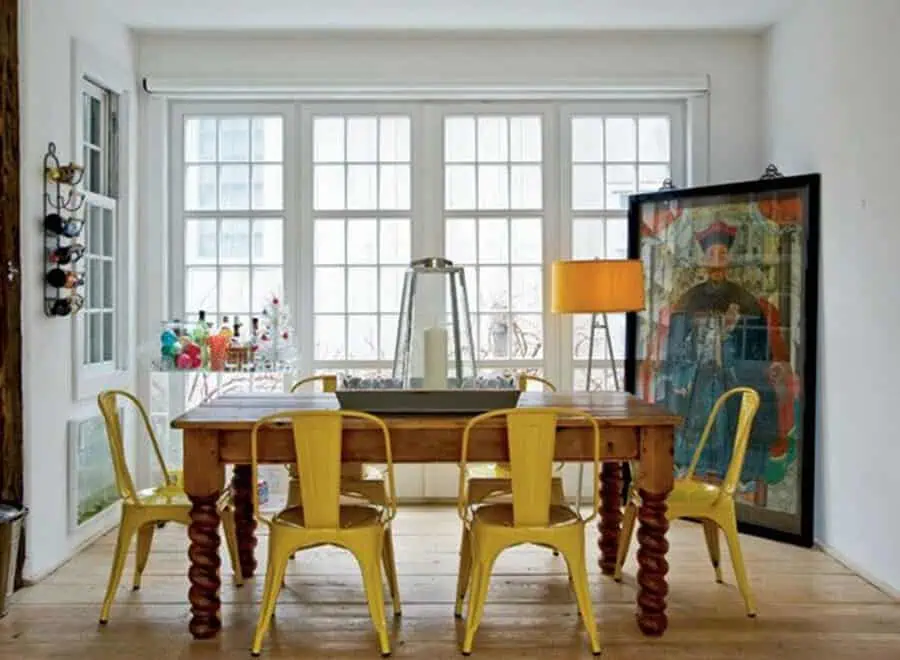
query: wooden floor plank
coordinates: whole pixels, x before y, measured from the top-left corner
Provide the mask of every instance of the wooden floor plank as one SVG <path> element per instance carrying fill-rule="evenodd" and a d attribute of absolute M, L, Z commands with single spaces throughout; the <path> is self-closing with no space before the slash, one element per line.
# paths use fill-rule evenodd
<path fill-rule="evenodd" d="M 642 637 L 634 622 L 635 570 L 633 551 L 626 566 L 622 585 L 599 573 L 595 538 L 588 539 L 592 593 L 606 659 L 659 658 L 813 658 L 900 659 L 900 604 L 822 553 L 742 536 L 748 570 L 761 613 L 757 619 L 746 618 L 723 546 L 726 585 L 715 584 L 699 527 L 678 521 L 670 530 L 670 627 L 661 641 Z M 184 528 L 169 526 L 157 534 L 141 592 L 131 592 L 132 554 L 107 627 L 96 624 L 109 567 L 114 534 L 106 535 L 42 582 L 16 593 L 8 616 L 0 621 L 0 658 L 185 659 L 247 659 L 261 593 L 262 573 L 239 589 L 232 585 L 227 558 L 223 549 L 223 631 L 216 641 L 194 642 L 187 632 L 187 543 Z M 543 659 L 591 657 L 566 578 L 564 563 L 542 548 L 518 547 L 498 560 L 473 657 Z M 356 563 L 344 551 L 323 548 L 300 555 L 292 564 L 278 606 L 276 624 L 264 647 L 264 658 L 341 658 L 378 657 Z M 404 617 L 393 623 L 394 658 L 458 658 L 459 623 L 452 618 L 460 523 L 450 508 L 423 507 L 402 509 L 394 529 Z M 257 551 L 264 571 L 267 537 L 262 533 Z"/>

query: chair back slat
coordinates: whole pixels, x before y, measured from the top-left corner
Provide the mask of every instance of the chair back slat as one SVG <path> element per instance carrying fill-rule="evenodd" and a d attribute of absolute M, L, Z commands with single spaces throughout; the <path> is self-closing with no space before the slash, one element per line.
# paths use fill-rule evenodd
<path fill-rule="evenodd" d="M 330 414 L 321 414 L 293 418 L 293 434 L 304 513 L 305 526 L 311 528 L 334 528 L 338 526 L 341 467 L 342 419 L 340 415 Z"/>
<path fill-rule="evenodd" d="M 556 415 L 552 413 L 523 415 L 512 413 L 507 416 L 507 437 L 509 449 L 511 474 L 514 524 L 518 526 L 546 526 L 549 522 L 551 491 L 552 467 L 556 441 Z"/>

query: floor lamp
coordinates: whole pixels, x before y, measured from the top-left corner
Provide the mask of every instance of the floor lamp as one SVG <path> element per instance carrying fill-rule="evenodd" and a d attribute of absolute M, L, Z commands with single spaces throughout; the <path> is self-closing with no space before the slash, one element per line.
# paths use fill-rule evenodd
<path fill-rule="evenodd" d="M 556 261 L 552 265 L 552 298 L 551 309 L 552 313 L 575 314 L 591 313 L 587 369 L 585 391 L 590 391 L 596 330 L 600 329 L 604 331 L 608 354 L 612 365 L 615 389 L 620 390 L 607 314 L 638 311 L 644 309 L 644 285 L 643 266 L 640 260 L 595 260 Z M 576 507 L 580 508 L 581 504 L 583 480 L 583 463 L 579 463 L 578 485 L 576 496 Z"/>

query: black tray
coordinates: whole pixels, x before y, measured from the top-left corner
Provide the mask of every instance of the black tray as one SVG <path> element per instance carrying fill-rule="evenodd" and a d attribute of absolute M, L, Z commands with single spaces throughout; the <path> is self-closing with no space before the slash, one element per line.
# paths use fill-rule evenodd
<path fill-rule="evenodd" d="M 373 414 L 420 414 L 473 415 L 504 408 L 516 408 L 521 391 L 514 389 L 458 389 L 436 390 L 371 389 L 373 390 L 337 390 L 336 396 L 342 409 L 363 411 Z"/>

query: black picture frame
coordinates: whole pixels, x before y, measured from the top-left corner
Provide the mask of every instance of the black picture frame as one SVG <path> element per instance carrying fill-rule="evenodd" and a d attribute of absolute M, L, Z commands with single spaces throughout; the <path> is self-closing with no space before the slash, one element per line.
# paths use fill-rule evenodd
<path fill-rule="evenodd" d="M 676 437 L 676 476 L 689 446 L 706 401 L 720 389 L 728 389 L 728 378 L 703 374 L 728 373 L 736 385 L 759 383 L 763 402 L 756 419 L 748 458 L 755 445 L 754 465 L 766 467 L 763 472 L 748 469 L 741 475 L 756 474 L 755 491 L 742 493 L 736 510 L 740 532 L 807 547 L 813 546 L 814 488 L 816 429 L 820 187 L 820 175 L 815 173 L 635 194 L 630 197 L 628 215 L 628 258 L 644 260 L 646 310 L 626 314 L 625 389 L 637 396 L 689 411 L 681 428 L 681 464 Z M 719 346 L 711 363 L 706 356 L 692 363 L 696 355 L 706 355 L 697 340 L 704 332 L 697 323 L 716 317 L 720 321 L 703 326 L 714 340 L 702 346 Z M 739 301 L 727 309 L 753 310 L 737 317 L 742 325 L 730 325 L 721 307 L 732 298 Z M 668 358 L 668 340 L 672 338 L 678 360 Z M 774 480 L 784 470 L 781 482 Z"/>

